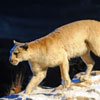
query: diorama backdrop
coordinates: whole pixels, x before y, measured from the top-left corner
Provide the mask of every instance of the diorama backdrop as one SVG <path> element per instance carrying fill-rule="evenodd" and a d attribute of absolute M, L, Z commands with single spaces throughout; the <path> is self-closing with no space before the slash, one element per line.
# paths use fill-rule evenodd
<path fill-rule="evenodd" d="M 74 21 L 88 19 L 92 19 L 100 21 L 100 1 L 98 0 L 1 0 L 0 3 L 0 97 L 4 96 L 9 94 L 10 89 L 13 83 L 16 79 L 16 75 L 21 74 L 22 76 L 22 91 L 26 86 L 32 75 L 32 73 L 27 62 L 20 63 L 19 65 L 15 67 L 9 63 L 9 54 L 10 50 L 13 46 L 13 40 L 16 40 L 22 42 L 28 42 L 44 36 L 48 34 L 54 30 L 56 28 L 60 26 Z M 59 68 L 57 67 L 58 68 L 49 69 L 47 75 L 46 79 L 41 83 L 42 86 L 55 87 L 61 84 L 61 77 Z M 85 71 L 86 67 L 86 66 L 79 57 L 70 61 L 70 76 L 71 78 L 77 73 L 81 71 Z M 100 58 L 91 53 L 91 54 L 93 58 L 96 62 L 94 69 L 95 70 L 99 70 L 100 68 Z"/>

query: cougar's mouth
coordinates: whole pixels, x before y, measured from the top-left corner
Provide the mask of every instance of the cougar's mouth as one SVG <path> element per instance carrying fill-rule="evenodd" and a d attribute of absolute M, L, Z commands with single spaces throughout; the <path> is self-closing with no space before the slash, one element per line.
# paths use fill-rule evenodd
<path fill-rule="evenodd" d="M 11 60 L 10 63 L 16 66 L 20 63 L 19 62 L 18 60 Z"/>

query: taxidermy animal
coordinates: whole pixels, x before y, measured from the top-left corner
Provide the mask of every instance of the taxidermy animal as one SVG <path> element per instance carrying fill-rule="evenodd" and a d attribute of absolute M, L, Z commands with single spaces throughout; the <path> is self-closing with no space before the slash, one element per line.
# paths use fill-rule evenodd
<path fill-rule="evenodd" d="M 10 62 L 14 65 L 18 65 L 19 63 L 23 61 L 27 61 L 30 63 L 32 71 L 35 75 L 30 81 L 27 87 L 26 88 L 26 94 L 30 94 L 34 88 L 40 84 L 42 80 L 46 77 L 46 72 L 47 74 L 48 67 L 53 67 L 58 66 L 60 67 L 62 79 L 65 81 L 65 88 L 69 88 L 71 84 L 71 80 L 69 74 L 69 59 L 72 58 L 78 57 L 80 56 L 86 64 L 87 66 L 86 74 L 80 77 L 81 81 L 83 81 L 88 80 L 91 72 L 94 65 L 94 62 L 90 56 L 90 51 L 92 51 L 95 55 L 100 57 L 100 23 L 99 21 L 91 20 L 80 20 L 82 21 L 77 21 L 60 27 L 55 30 L 46 36 L 43 37 L 34 41 L 25 43 L 21 43 L 14 41 L 14 47 L 11 49 L 10 54 L 10 59 L 9 57 Z"/>

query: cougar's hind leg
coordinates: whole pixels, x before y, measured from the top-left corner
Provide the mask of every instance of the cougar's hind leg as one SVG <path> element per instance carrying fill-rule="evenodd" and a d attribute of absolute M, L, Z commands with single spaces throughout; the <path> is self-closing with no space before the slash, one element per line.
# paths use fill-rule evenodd
<path fill-rule="evenodd" d="M 93 36 L 93 39 L 92 39 L 87 42 L 90 49 L 96 56 L 100 57 L 100 36 Z"/>
<path fill-rule="evenodd" d="M 83 81 L 84 81 L 88 80 L 93 67 L 95 62 L 93 60 L 90 55 L 90 51 L 87 52 L 87 53 L 82 56 L 81 57 L 86 64 L 87 66 L 86 74 L 83 76 L 81 76 L 80 80 Z"/>

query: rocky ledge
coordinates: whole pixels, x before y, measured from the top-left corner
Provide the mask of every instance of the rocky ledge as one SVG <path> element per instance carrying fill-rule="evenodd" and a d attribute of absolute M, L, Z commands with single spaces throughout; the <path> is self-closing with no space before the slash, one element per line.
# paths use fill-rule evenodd
<path fill-rule="evenodd" d="M 91 74 L 91 75 L 88 81 L 82 82 L 80 82 L 80 75 L 84 75 L 86 73 L 80 73 L 76 75 L 75 76 L 72 80 L 71 87 L 72 88 L 66 89 L 62 89 L 64 88 L 60 85 L 59 87 L 55 88 L 45 88 L 45 89 L 38 87 L 34 90 L 33 91 L 30 96 L 25 95 L 24 92 L 22 92 L 16 95 L 7 96 L 2 98 L 0 98 L 0 100 L 100 100 L 100 71 L 93 71 Z"/>

